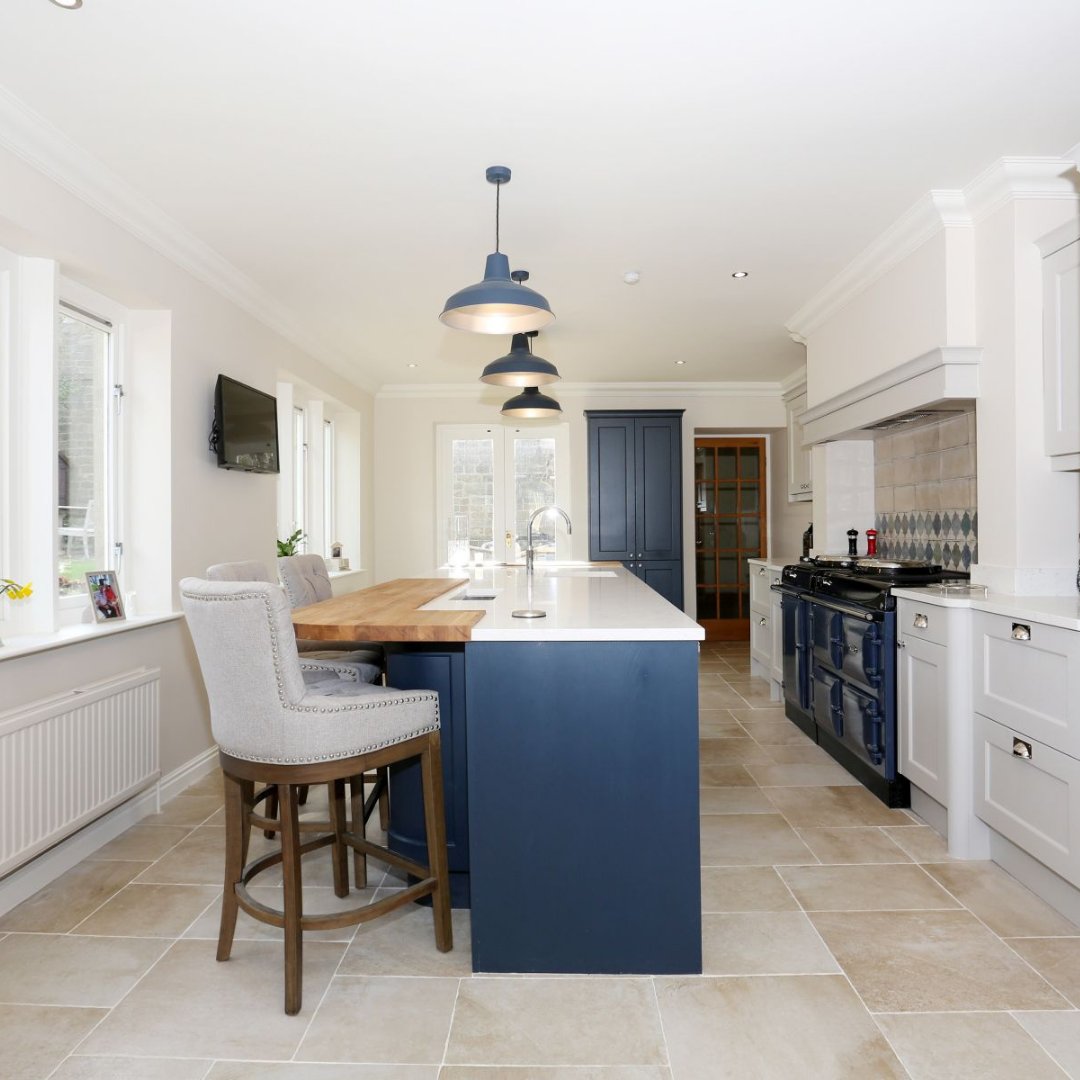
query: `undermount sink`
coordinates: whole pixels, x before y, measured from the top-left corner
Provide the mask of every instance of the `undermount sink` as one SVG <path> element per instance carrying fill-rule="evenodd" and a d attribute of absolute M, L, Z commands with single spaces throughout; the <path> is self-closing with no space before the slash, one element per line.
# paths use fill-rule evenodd
<path fill-rule="evenodd" d="M 489 601 L 495 599 L 496 593 L 490 590 L 480 590 L 474 591 L 470 590 L 456 595 L 450 598 L 453 601 Z"/>

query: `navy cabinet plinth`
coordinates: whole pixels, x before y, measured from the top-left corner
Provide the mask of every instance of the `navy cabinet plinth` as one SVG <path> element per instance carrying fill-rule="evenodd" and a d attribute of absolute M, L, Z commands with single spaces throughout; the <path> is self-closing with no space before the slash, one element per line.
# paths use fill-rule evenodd
<path fill-rule="evenodd" d="M 696 641 L 474 642 L 466 646 L 473 970 L 496 972 L 639 973 L 696 973 L 701 971 L 701 929 Z"/>
<path fill-rule="evenodd" d="M 428 689 L 437 691 L 439 699 L 448 856 L 453 907 L 467 907 L 470 902 L 469 881 L 468 783 L 467 779 L 465 697 L 465 646 L 414 646 L 398 644 L 388 645 L 387 676 L 389 685 L 398 689 Z M 419 759 L 390 767 L 390 827 L 388 831 L 388 844 L 391 850 L 423 864 L 428 862 Z"/>
<path fill-rule="evenodd" d="M 590 559 L 619 561 L 678 608 L 683 607 L 681 432 L 682 410 L 585 410 L 588 426 Z"/>

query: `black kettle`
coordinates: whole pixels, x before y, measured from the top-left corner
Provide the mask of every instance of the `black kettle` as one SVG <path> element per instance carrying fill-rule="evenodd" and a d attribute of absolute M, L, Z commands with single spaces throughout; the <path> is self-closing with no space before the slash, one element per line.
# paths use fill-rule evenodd
<path fill-rule="evenodd" d="M 812 521 L 802 535 L 802 553 L 803 557 L 809 557 L 813 546 L 813 524 Z"/>

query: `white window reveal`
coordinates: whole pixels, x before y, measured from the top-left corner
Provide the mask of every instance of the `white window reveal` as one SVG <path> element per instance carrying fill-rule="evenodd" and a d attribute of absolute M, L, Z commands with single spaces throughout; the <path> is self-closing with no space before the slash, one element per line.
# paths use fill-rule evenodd
<path fill-rule="evenodd" d="M 547 505 L 569 506 L 568 426 L 517 428 L 481 425 L 439 425 L 437 439 L 437 530 L 436 565 L 520 561 L 525 553 L 528 521 L 533 511 Z M 567 558 L 569 549 L 565 533 L 545 517 L 537 522 L 532 535 L 537 559 Z"/>
<path fill-rule="evenodd" d="M 117 341 L 118 329 L 109 318 L 62 298 L 56 316 L 56 389 L 55 418 L 57 442 L 57 596 L 61 612 L 77 609 L 80 613 L 86 602 L 86 573 L 96 570 L 121 570 L 122 547 L 116 526 L 119 519 L 119 439 L 122 401 Z"/>

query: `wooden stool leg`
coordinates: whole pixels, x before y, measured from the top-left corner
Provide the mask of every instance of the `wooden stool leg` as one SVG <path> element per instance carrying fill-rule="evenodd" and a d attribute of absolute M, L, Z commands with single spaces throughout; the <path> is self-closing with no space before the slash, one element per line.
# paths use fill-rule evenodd
<path fill-rule="evenodd" d="M 384 766 L 377 770 L 377 774 L 382 787 L 379 792 L 379 816 L 380 826 L 383 832 L 387 832 L 389 825 L 389 800 L 388 767 Z"/>
<path fill-rule="evenodd" d="M 304 784 L 302 785 L 298 785 L 298 802 L 300 806 L 306 805 L 308 799 L 309 785 Z"/>
<path fill-rule="evenodd" d="M 251 829 L 251 819 L 255 803 L 255 785 L 253 781 L 247 780 L 240 781 L 242 794 L 242 827 L 241 831 L 242 843 L 241 866 L 247 866 Z"/>
<path fill-rule="evenodd" d="M 275 818 L 279 817 L 278 806 L 278 796 L 275 788 L 269 793 L 265 801 L 266 817 Z M 275 830 L 264 830 L 264 836 L 268 839 L 274 839 L 275 835 Z"/>
<path fill-rule="evenodd" d="M 224 779 L 226 830 L 226 845 L 223 892 L 217 954 L 217 961 L 229 960 L 238 912 L 236 885 L 242 880 L 244 865 L 245 833 L 245 819 L 248 812 L 244 805 L 244 782 L 226 773 Z"/>
<path fill-rule="evenodd" d="M 331 847 L 335 895 L 340 898 L 347 896 L 349 892 L 348 863 L 348 850 L 343 838 L 346 828 L 344 801 L 344 793 L 345 783 L 344 779 L 337 779 L 327 784 L 331 828 L 334 834 L 334 841 Z"/>
<path fill-rule="evenodd" d="M 300 922 L 302 915 L 301 867 L 299 820 L 296 786 L 289 784 L 278 784 L 282 851 L 285 975 L 285 1011 L 287 1015 L 296 1015 L 301 1008 L 302 988 L 303 940 Z"/>
<path fill-rule="evenodd" d="M 353 833 L 362 838 L 366 837 L 366 818 L 363 779 L 363 775 L 358 775 L 350 778 L 350 816 Z M 363 852 L 354 850 L 353 857 L 355 882 L 358 889 L 366 888 L 368 883 L 366 856 Z"/>
<path fill-rule="evenodd" d="M 445 829 L 445 816 L 439 732 L 432 732 L 428 737 L 426 749 L 420 755 L 423 790 L 425 825 L 427 837 L 429 874 L 436 879 L 437 884 L 432 896 L 435 938 L 438 951 L 446 952 L 452 949 L 451 911 Z"/>

